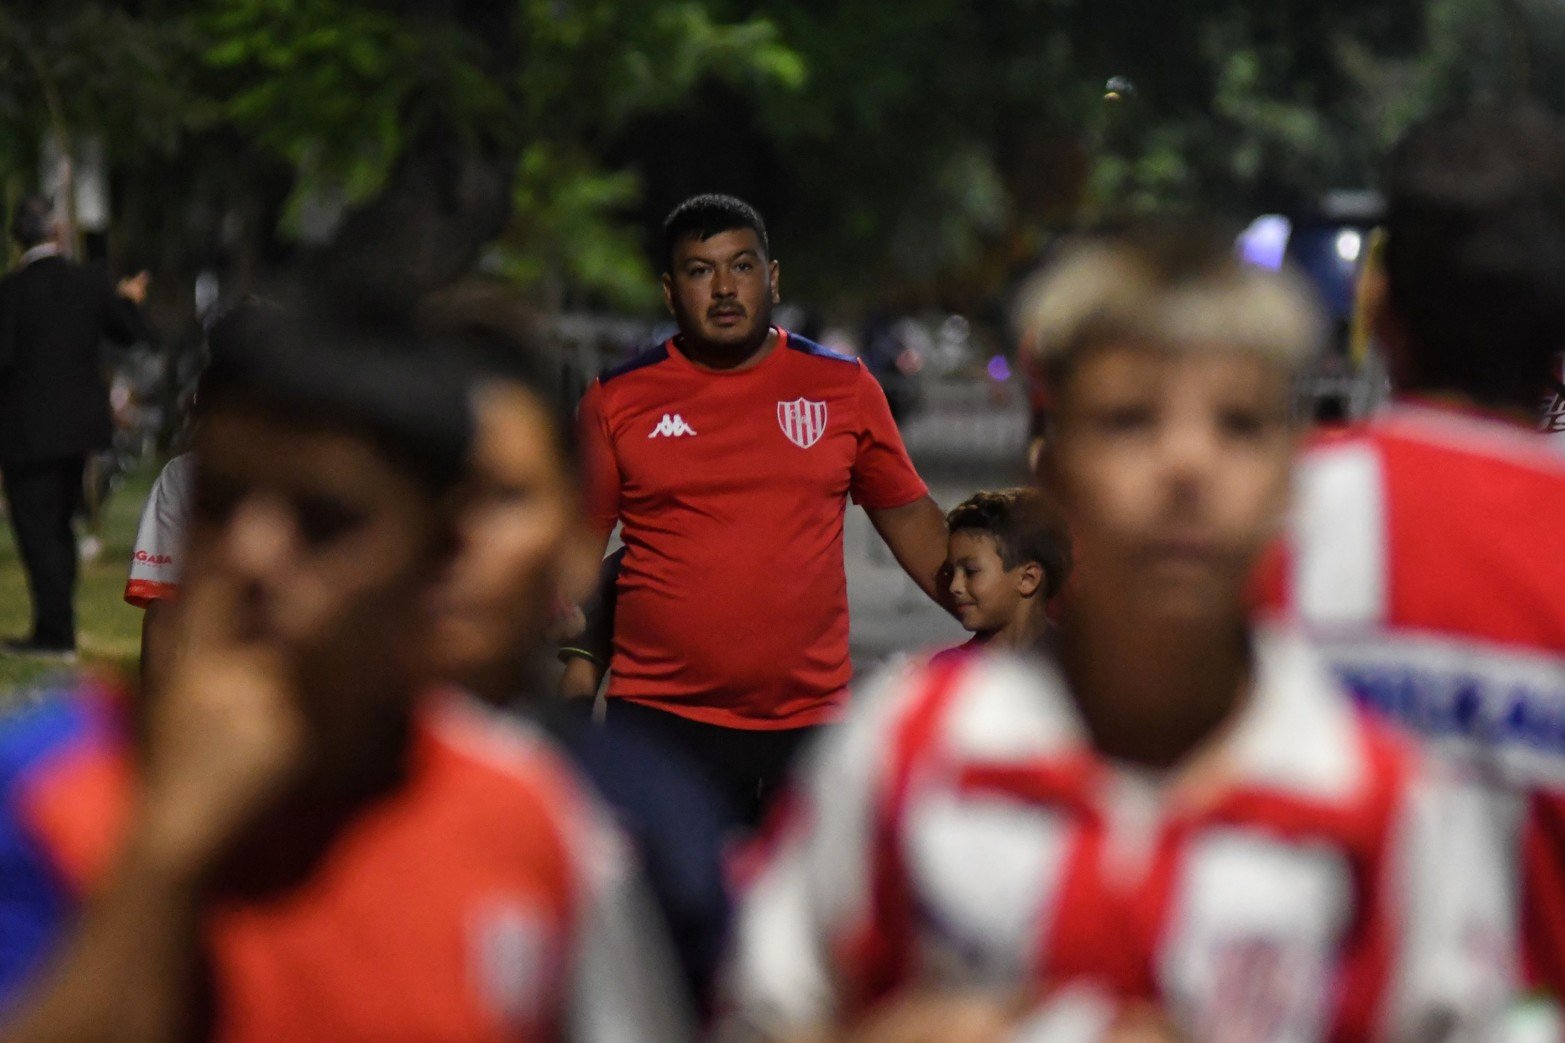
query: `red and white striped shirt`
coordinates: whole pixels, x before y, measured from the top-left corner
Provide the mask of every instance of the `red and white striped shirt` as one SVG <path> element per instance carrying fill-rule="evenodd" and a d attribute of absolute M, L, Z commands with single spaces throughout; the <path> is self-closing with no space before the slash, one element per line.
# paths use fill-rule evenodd
<path fill-rule="evenodd" d="M 1565 457 L 1548 440 L 1519 425 L 1450 408 L 1400 404 L 1370 423 L 1327 440 L 1307 454 L 1298 474 L 1294 520 L 1283 565 L 1263 581 L 1263 601 L 1300 624 L 1362 704 L 1398 723 L 1487 785 L 1494 817 L 1510 827 L 1509 862 L 1524 880 L 1520 908 L 1529 980 L 1565 998 L 1565 557 L 1560 548 L 1561 520 L 1565 518 Z"/>
<path fill-rule="evenodd" d="M 1094 751 L 1061 676 L 1048 664 L 980 656 L 904 670 L 855 702 L 850 718 L 819 750 L 743 910 L 730 999 L 741 1025 L 778 1036 L 853 1015 L 904 987 L 1018 990 L 1038 1002 L 1021 1038 L 1098 1040 L 1125 1001 L 1153 1001 L 1193 1040 L 1262 1041 L 1492 1038 L 1486 1034 L 1510 995 L 1511 914 L 1494 834 L 1470 790 L 1426 771 L 1416 753 L 1355 710 L 1300 641 L 1261 635 L 1253 694 L 1220 742 L 1217 776 L 1196 801 L 1168 778 L 1113 762 Z M 1443 1018 L 1465 1035 L 1421 1035 Z"/>

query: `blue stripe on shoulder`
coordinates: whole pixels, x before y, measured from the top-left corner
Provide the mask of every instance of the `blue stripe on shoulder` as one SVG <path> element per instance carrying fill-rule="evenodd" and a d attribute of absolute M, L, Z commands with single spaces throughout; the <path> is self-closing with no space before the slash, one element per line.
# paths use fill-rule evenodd
<path fill-rule="evenodd" d="M 639 353 L 629 360 L 600 374 L 600 383 L 605 384 L 616 378 L 646 367 L 655 365 L 668 359 L 669 355 L 666 343 L 661 343 Z"/>
<path fill-rule="evenodd" d="M 70 746 L 90 732 L 92 726 L 89 711 L 81 700 L 67 690 L 47 695 L 42 703 L 0 721 L 0 800 L 15 782 L 30 772 L 42 761 Z"/>
<path fill-rule="evenodd" d="M 811 340 L 789 331 L 787 337 L 787 345 L 790 349 L 814 356 L 844 362 L 856 363 L 856 358 L 833 351 Z"/>

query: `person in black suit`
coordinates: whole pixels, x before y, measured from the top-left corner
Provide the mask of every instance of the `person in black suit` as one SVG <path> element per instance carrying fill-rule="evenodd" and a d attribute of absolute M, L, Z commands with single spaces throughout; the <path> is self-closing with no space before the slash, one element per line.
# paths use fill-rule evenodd
<path fill-rule="evenodd" d="M 33 629 L 29 638 L 0 642 L 0 653 L 69 656 L 76 644 L 73 597 L 77 570 L 77 548 L 71 520 L 82 502 L 84 465 L 89 454 L 110 444 L 111 424 L 107 389 L 100 366 L 99 346 L 104 337 L 126 345 L 142 338 L 144 329 L 137 305 L 145 293 L 145 273 L 113 287 L 100 275 L 61 256 L 57 226 L 48 202 L 30 197 L 17 205 L 10 232 L 24 250 L 18 268 L 0 281 L 0 473 L 12 528 L 32 593 Z"/>

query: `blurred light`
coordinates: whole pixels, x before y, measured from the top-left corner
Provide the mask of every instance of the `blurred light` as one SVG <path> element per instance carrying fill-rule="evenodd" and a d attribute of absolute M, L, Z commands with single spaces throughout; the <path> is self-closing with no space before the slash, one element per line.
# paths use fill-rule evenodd
<path fill-rule="evenodd" d="M 1290 220 L 1283 215 L 1269 214 L 1257 217 L 1238 237 L 1237 246 L 1241 258 L 1248 263 L 1264 269 L 1277 270 L 1282 266 L 1292 229 Z"/>
<path fill-rule="evenodd" d="M 1358 259 L 1362 250 L 1363 238 L 1360 232 L 1354 229 L 1344 229 L 1337 234 L 1335 241 L 1335 250 L 1340 260 L 1346 264 L 1354 264 Z"/>
<path fill-rule="evenodd" d="M 989 361 L 986 368 L 989 377 L 996 382 L 1004 382 L 1010 379 L 1011 371 L 1008 361 L 1003 355 L 995 355 Z"/>
<path fill-rule="evenodd" d="M 902 375 L 911 376 L 916 374 L 924 367 L 924 359 L 922 354 L 916 349 L 909 347 L 898 354 L 895 361 L 895 367 Z"/>

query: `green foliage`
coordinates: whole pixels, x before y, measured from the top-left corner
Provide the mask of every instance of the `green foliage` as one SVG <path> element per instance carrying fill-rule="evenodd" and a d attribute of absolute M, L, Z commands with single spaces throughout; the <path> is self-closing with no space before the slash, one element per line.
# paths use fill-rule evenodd
<path fill-rule="evenodd" d="M 13 146 L 0 153 L 0 181 L 11 196 L 30 180 L 44 132 L 93 133 L 105 141 L 138 232 L 170 263 L 208 251 L 224 214 L 245 214 L 244 236 L 270 237 L 309 201 L 363 202 L 385 190 L 399 157 L 432 126 L 515 168 L 512 221 L 489 259 L 547 305 L 641 307 L 656 302 L 641 243 L 649 208 L 683 185 L 734 184 L 729 172 L 698 148 L 665 155 L 645 128 L 687 120 L 723 135 L 727 158 L 766 156 L 764 190 L 788 264 L 790 292 L 830 305 L 927 297 L 996 284 L 1032 257 L 1056 229 L 1075 222 L 1182 205 L 1235 215 L 1305 203 L 1332 188 L 1372 184 L 1379 155 L 1409 121 L 1440 105 L 1529 85 L 1565 105 L 1565 10 L 1554 0 L 1267 0 L 1184 0 L 1176 5 L 1127 0 L 905 0 L 520 0 L 438 5 L 382 0 L 88 0 L 8 0 L 0 10 L 0 132 Z M 1135 89 L 1107 95 L 1110 77 L 1126 77 Z"/>
<path fill-rule="evenodd" d="M 603 172 L 589 156 L 540 142 L 526 148 L 519 165 L 512 226 L 494 251 L 493 264 L 502 273 L 549 306 L 557 308 L 578 302 L 584 296 L 620 309 L 641 310 L 657 304 L 657 287 L 649 278 L 639 246 L 638 231 L 619 218 L 638 200 L 638 180 L 628 171 Z"/>

